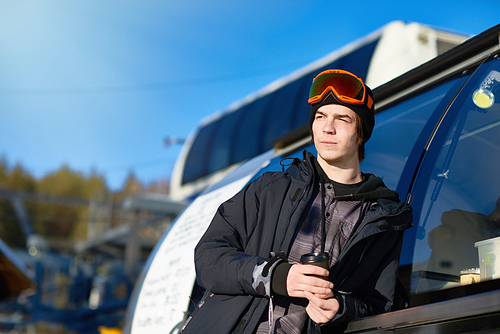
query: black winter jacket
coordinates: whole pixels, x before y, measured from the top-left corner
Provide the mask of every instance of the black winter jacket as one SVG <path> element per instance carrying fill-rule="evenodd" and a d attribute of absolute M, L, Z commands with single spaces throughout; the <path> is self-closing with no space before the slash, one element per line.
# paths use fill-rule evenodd
<path fill-rule="evenodd" d="M 303 212 L 312 196 L 314 182 L 313 155 L 305 151 L 303 160 L 296 159 L 286 172 L 269 172 L 264 174 L 218 208 L 212 222 L 195 249 L 195 264 L 198 284 L 207 290 L 203 299 L 185 323 L 182 333 L 218 333 L 254 333 L 263 313 L 268 311 L 269 299 L 272 295 L 268 287 L 265 293 L 255 287 L 255 281 L 260 280 L 269 286 L 273 268 L 276 262 L 275 254 L 283 252 L 287 255 L 297 226 Z M 343 301 L 343 311 L 325 325 L 313 325 L 315 333 L 328 333 L 343 332 L 348 321 L 365 316 L 387 312 L 392 305 L 403 233 L 412 223 L 411 206 L 394 199 L 397 193 L 387 189 L 380 178 L 371 175 L 350 200 L 361 200 L 371 205 L 360 224 L 356 227 L 334 265 L 330 270 L 330 278 Z M 255 268 L 264 265 L 259 277 L 255 277 Z"/>

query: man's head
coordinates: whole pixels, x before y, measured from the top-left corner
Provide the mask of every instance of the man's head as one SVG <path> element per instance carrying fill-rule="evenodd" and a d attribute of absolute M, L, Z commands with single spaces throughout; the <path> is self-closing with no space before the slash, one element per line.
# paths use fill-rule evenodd
<path fill-rule="evenodd" d="M 360 119 L 353 110 L 345 106 L 338 104 L 328 104 L 321 107 L 316 111 L 311 131 L 315 147 L 317 151 L 317 158 L 320 165 L 324 166 L 328 165 L 337 167 L 345 170 L 359 167 L 359 148 L 361 143 L 358 124 Z"/>
<path fill-rule="evenodd" d="M 349 72 L 341 70 L 328 70 L 322 72 L 317 76 L 313 80 L 308 101 L 311 107 L 309 127 L 313 135 L 312 128 L 316 113 L 322 106 L 333 104 L 341 105 L 349 108 L 355 112 L 356 116 L 356 121 L 359 137 L 359 161 L 362 161 L 364 157 L 364 144 L 371 136 L 374 126 L 374 109 L 373 94 L 370 88 L 364 84 L 362 80 Z"/>

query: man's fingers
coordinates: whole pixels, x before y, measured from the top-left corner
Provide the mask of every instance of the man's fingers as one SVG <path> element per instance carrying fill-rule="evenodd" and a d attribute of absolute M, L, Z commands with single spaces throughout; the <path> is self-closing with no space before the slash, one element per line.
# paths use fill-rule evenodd
<path fill-rule="evenodd" d="M 332 290 L 328 288 L 320 287 L 304 284 L 305 285 L 301 285 L 297 286 L 298 290 L 303 292 L 305 291 L 318 296 L 319 297 L 323 296 L 326 298 L 328 298 L 333 295 Z"/>
<path fill-rule="evenodd" d="M 329 273 L 326 269 L 316 266 L 310 265 L 294 264 L 291 268 L 289 272 L 289 276 L 291 275 L 293 279 L 300 281 L 302 283 L 322 287 L 332 289 L 334 284 L 330 282 L 317 276 L 328 277 Z"/>
<path fill-rule="evenodd" d="M 310 265 L 294 264 L 290 269 L 287 278 L 287 291 L 289 296 L 294 297 L 299 297 L 304 298 L 304 291 L 308 291 L 315 294 L 324 295 L 328 295 L 333 288 L 333 284 L 327 280 L 310 275 L 328 274 L 328 271 L 319 267 Z"/>
<path fill-rule="evenodd" d="M 329 273 L 329 271 L 324 268 L 318 266 L 312 265 L 302 264 L 298 266 L 297 270 L 301 273 L 305 275 L 314 275 L 319 276 L 328 277 Z"/>
<path fill-rule="evenodd" d="M 326 299 L 333 298 L 334 296 L 334 294 L 332 290 L 329 290 L 325 293 L 314 293 L 315 296 L 321 299 Z"/>
<path fill-rule="evenodd" d="M 319 307 L 322 305 L 323 305 L 324 299 L 315 294 L 311 293 L 307 291 L 305 292 L 305 296 L 310 302 Z"/>
<path fill-rule="evenodd" d="M 310 293 L 306 291 L 304 294 L 309 301 L 309 302 L 306 308 L 306 311 L 312 320 L 317 323 L 325 323 L 332 319 L 334 315 L 338 312 L 339 308 L 338 302 L 335 298 L 323 299 Z"/>

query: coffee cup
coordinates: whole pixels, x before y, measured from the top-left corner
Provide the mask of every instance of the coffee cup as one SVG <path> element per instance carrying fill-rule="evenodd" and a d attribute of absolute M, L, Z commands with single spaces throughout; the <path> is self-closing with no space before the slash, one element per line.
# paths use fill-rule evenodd
<path fill-rule="evenodd" d="M 329 262 L 330 258 L 329 253 L 325 252 L 320 252 L 318 253 L 310 253 L 302 255 L 300 260 L 301 264 L 306 264 L 318 266 L 323 268 L 329 270 Z M 323 276 L 315 276 L 320 278 L 327 279 L 327 277 Z"/>

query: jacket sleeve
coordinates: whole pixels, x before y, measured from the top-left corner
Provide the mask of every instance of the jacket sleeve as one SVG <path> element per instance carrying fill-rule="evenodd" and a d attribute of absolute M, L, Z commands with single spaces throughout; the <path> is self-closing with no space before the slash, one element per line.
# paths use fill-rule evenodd
<path fill-rule="evenodd" d="M 281 260 L 277 257 L 266 258 L 247 254 L 247 244 L 253 233 L 258 222 L 260 188 L 263 180 L 257 179 L 229 200 L 222 204 L 218 209 L 210 225 L 195 248 L 195 265 L 198 284 L 214 293 L 232 295 L 246 294 L 260 296 L 270 296 L 271 274 L 273 269 Z M 251 253 L 256 254 L 255 249 Z"/>

